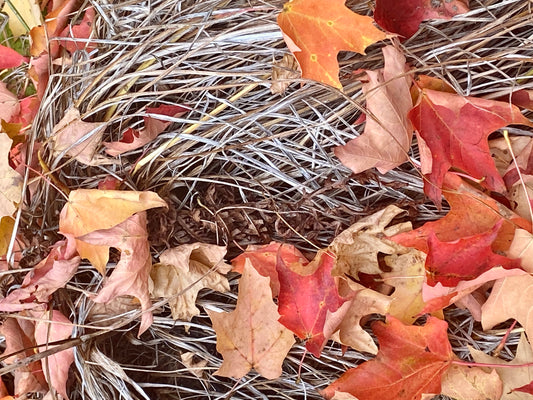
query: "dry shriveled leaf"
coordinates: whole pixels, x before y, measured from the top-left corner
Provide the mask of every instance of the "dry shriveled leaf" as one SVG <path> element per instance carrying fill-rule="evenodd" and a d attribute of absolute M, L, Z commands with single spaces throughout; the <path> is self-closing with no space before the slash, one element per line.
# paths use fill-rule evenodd
<path fill-rule="evenodd" d="M 531 395 L 513 390 L 531 382 L 533 375 L 533 366 L 526 367 L 504 368 L 495 368 L 503 383 L 503 388 L 502 395 L 498 400 L 531 400 Z M 479 350 L 469 347 L 470 352 L 474 360 L 478 363 L 499 364 L 507 366 L 533 363 L 533 351 L 525 335 L 522 334 L 517 348 L 515 357 L 512 361 L 507 362 L 499 358 L 490 356 Z"/>
<path fill-rule="evenodd" d="M 175 320 L 184 320 L 189 321 L 195 316 L 201 314 L 195 304 L 198 293 L 201 289 L 208 288 L 223 293 L 230 290 L 229 283 L 224 275 L 231 270 L 231 266 L 223 262 L 226 251 L 226 247 L 200 243 L 185 245 L 164 251 L 160 256 L 161 263 L 154 265 L 150 275 L 153 282 L 152 297 L 158 297 L 169 298 L 169 304 L 171 308 L 172 316 Z"/>
<path fill-rule="evenodd" d="M 54 126 L 52 139 L 54 155 L 59 158 L 65 154 L 84 164 L 89 165 L 93 164 L 93 158 L 99 145 L 105 128 L 105 123 L 99 122 L 85 122 L 82 120 L 78 109 L 72 107 L 67 111 L 62 119 Z"/>
<path fill-rule="evenodd" d="M 70 235 L 76 239 L 76 246 L 80 257 L 88 259 L 91 263 L 100 273 L 104 274 L 109 255 L 109 245 L 95 245 L 84 242 L 80 237 L 96 230 L 109 229 L 124 221 L 132 215 L 138 212 L 157 207 L 167 207 L 166 203 L 154 192 L 148 192 L 83 189 L 79 189 L 70 192 L 68 202 L 61 211 L 59 223 L 59 231 L 66 236 Z"/>
<path fill-rule="evenodd" d="M 360 400 L 373 400 L 377 399 L 388 400 L 419 400 L 424 393 L 440 393 L 441 385 L 441 377 L 450 366 L 454 355 L 447 337 L 447 323 L 436 318 L 430 316 L 424 326 L 413 326 L 403 325 L 399 320 L 389 316 L 386 323 L 378 321 L 372 324 L 372 328 L 379 341 L 380 347 L 378 354 L 375 358 L 347 371 L 338 379 L 321 392 L 324 397 L 331 399 L 336 392 L 348 392 Z"/>
<path fill-rule="evenodd" d="M 366 96 L 366 125 L 363 134 L 349 141 L 346 145 L 335 148 L 335 154 L 341 162 L 355 173 L 359 173 L 371 168 L 376 167 L 380 173 L 385 173 L 407 161 L 414 129 L 408 117 L 408 113 L 413 105 L 409 90 L 412 79 L 411 74 L 407 74 L 406 58 L 398 48 L 389 45 L 382 48 L 385 61 L 385 65 L 383 69 L 376 71 L 366 71 L 368 81 L 362 85 L 362 89 Z"/>
<path fill-rule="evenodd" d="M 351 51 L 364 54 L 366 47 L 387 37 L 385 33 L 376 28 L 371 17 L 359 15 L 353 12 L 344 5 L 345 0 L 329 0 L 326 8 L 322 0 L 291 0 L 284 4 L 283 10 L 278 17 L 278 23 L 283 33 L 287 45 L 296 58 L 301 68 L 303 78 L 312 79 L 340 89 L 342 86 L 339 80 L 339 66 L 337 60 L 337 56 L 340 51 Z"/>
<path fill-rule="evenodd" d="M 272 73 L 271 80 L 271 85 L 270 89 L 272 94 L 283 94 L 290 84 L 296 79 L 300 77 L 301 73 L 299 66 L 295 57 L 291 54 L 285 54 L 281 61 L 273 63 Z"/>
<path fill-rule="evenodd" d="M 240 379 L 253 368 L 261 375 L 268 379 L 274 379 L 280 377 L 282 370 L 282 363 L 295 341 L 292 332 L 278 322 L 279 315 L 276 306 L 272 300 L 271 290 L 267 278 L 262 276 L 250 266 L 245 266 L 240 282 L 236 309 L 230 313 L 219 313 L 207 310 L 217 336 L 217 351 L 222 354 L 224 361 L 221 367 L 215 374 Z"/>
<path fill-rule="evenodd" d="M 22 178 L 9 164 L 9 154 L 11 147 L 12 141 L 7 134 L 0 132 L 0 218 L 13 215 L 16 210 L 16 206 L 21 200 Z"/>
<path fill-rule="evenodd" d="M 444 1 L 440 0 L 436 1 L 428 0 L 376 0 L 376 7 L 374 11 L 374 17 L 377 23 L 387 31 L 399 34 L 403 39 L 407 39 L 417 32 L 420 24 L 423 20 L 438 19 L 448 20 L 456 15 L 468 12 L 468 0 L 448 0 Z"/>
<path fill-rule="evenodd" d="M 152 264 L 148 239 L 146 212 L 139 212 L 114 227 L 107 229 L 97 230 L 80 237 L 81 241 L 94 245 L 108 247 L 113 247 L 120 250 L 120 259 L 110 277 L 106 279 L 103 287 L 93 300 L 95 302 L 106 303 L 120 296 L 127 295 L 136 297 L 140 302 L 143 313 L 139 330 L 139 337 L 151 325 L 153 320 L 152 313 L 148 311 L 152 305 L 149 293 L 149 280 Z"/>

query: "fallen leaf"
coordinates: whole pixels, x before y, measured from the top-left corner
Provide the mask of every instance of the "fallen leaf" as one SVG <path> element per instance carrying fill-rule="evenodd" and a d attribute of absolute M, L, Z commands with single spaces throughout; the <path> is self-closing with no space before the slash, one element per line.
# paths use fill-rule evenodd
<path fill-rule="evenodd" d="M 65 113 L 63 118 L 54 126 L 52 139 L 54 156 L 61 157 L 67 155 L 86 165 L 91 165 L 93 158 L 100 143 L 105 127 L 105 123 L 99 122 L 86 122 L 82 121 L 78 108 L 72 107 Z"/>
<path fill-rule="evenodd" d="M 276 306 L 272 300 L 271 290 L 267 278 L 262 276 L 254 269 L 246 265 L 239 283 L 238 297 L 236 309 L 230 313 L 220 313 L 207 310 L 217 336 L 217 351 L 222 354 L 224 360 L 222 366 L 216 371 L 217 375 L 239 379 L 246 375 L 253 368 L 260 374 L 268 379 L 276 379 L 282 374 L 282 363 L 295 341 L 292 332 L 278 322 L 279 315 Z"/>
<path fill-rule="evenodd" d="M 0 221 L 0 257 L 5 256 L 8 250 L 10 240 L 13 232 L 15 221 L 12 217 L 3 217 Z"/>
<path fill-rule="evenodd" d="M 503 383 L 496 371 L 484 372 L 481 368 L 459 365 L 452 365 L 443 376 L 441 392 L 436 394 L 442 394 L 457 400 L 500 400 L 503 392 Z"/>
<path fill-rule="evenodd" d="M 180 355 L 182 364 L 187 368 L 187 370 L 197 377 L 202 378 L 204 374 L 207 364 L 208 366 L 208 361 L 199 357 L 196 353 L 191 352 L 187 352 Z"/>
<path fill-rule="evenodd" d="M 511 258 L 519 258 L 520 260 L 522 269 L 530 273 L 533 273 L 533 235 L 527 231 L 523 229 L 516 229 L 514 238 L 508 251 L 508 256 Z"/>
<path fill-rule="evenodd" d="M 73 330 L 73 326 L 69 320 L 57 310 L 53 310 L 50 312 L 46 311 L 45 313 L 35 315 L 39 318 L 35 324 L 35 343 L 39 346 L 39 351 L 43 351 L 52 349 L 56 346 L 47 344 L 60 341 L 71 337 Z M 67 383 L 70 367 L 74 360 L 74 350 L 71 348 L 54 353 L 42 360 L 42 364 L 44 375 L 48 380 L 49 387 L 59 394 L 66 400 L 68 400 L 67 391 Z"/>
<path fill-rule="evenodd" d="M 514 389 L 513 390 L 515 393 L 516 391 L 531 394 L 533 394 L 533 381 L 528 384 Z"/>
<path fill-rule="evenodd" d="M 452 287 L 457 285 L 461 281 L 471 280 L 476 278 L 483 273 L 496 266 L 500 266 L 506 269 L 520 268 L 520 260 L 512 260 L 504 256 L 494 253 L 491 248 L 492 242 L 496 239 L 498 232 L 502 225 L 503 221 L 502 219 L 493 226 L 492 230 L 480 234 L 464 237 L 451 242 L 445 242 L 441 241 L 436 237 L 435 233 L 431 232 L 428 238 L 428 245 L 429 249 L 425 265 L 427 277 L 427 283 L 432 286 L 436 285 L 439 281 L 444 286 Z"/>
<path fill-rule="evenodd" d="M 340 89 L 343 88 L 338 78 L 339 66 L 337 60 L 337 56 L 340 51 L 351 51 L 364 54 L 366 47 L 387 37 L 385 33 L 376 28 L 371 17 L 359 15 L 353 12 L 344 5 L 345 0 L 329 0 L 326 8 L 321 0 L 291 0 L 284 4 L 283 10 L 279 15 L 277 21 L 283 33 L 284 38 L 287 45 L 296 58 L 301 68 L 303 78 L 315 80 Z"/>
<path fill-rule="evenodd" d="M 299 78 L 301 74 L 298 63 L 294 56 L 291 54 L 285 54 L 281 61 L 273 63 L 271 78 L 271 83 L 270 90 L 272 94 L 283 94 L 288 87 L 295 79 Z"/>
<path fill-rule="evenodd" d="M 15 68 L 19 66 L 23 63 L 29 61 L 28 58 L 23 56 L 14 50 L 6 46 L 0 45 L 0 70 L 11 68 Z M 6 85 L 2 82 L 1 82 L 2 86 Z"/>
<path fill-rule="evenodd" d="M 148 115 L 144 117 L 144 128 L 140 130 L 129 128 L 123 135 L 122 141 L 114 142 L 105 142 L 103 143 L 106 148 L 106 153 L 112 156 L 116 156 L 129 151 L 137 149 L 152 141 L 169 126 L 172 122 L 167 119 L 163 119 L 159 116 L 164 116 L 176 118 L 188 111 L 186 108 L 175 105 L 163 105 L 153 108 L 147 108 L 146 112 Z"/>
<path fill-rule="evenodd" d="M 146 212 L 138 212 L 119 224 L 111 228 L 93 231 L 80 237 L 79 240 L 92 245 L 103 246 L 107 248 L 112 247 L 120 250 L 120 259 L 110 277 L 106 279 L 102 288 L 92 300 L 98 303 L 106 303 L 119 296 L 128 295 L 136 297 L 140 302 L 143 313 L 139 330 L 139 336 L 150 327 L 153 320 L 152 314 L 149 310 L 152 304 L 149 293 L 149 280 L 152 264 L 148 239 Z"/>
<path fill-rule="evenodd" d="M 200 243 L 182 245 L 172 249 L 165 250 L 160 256 L 160 263 L 154 265 L 150 274 L 153 283 L 152 296 L 157 297 L 168 298 L 171 309 L 173 319 L 190 321 L 195 316 L 201 314 L 195 304 L 198 292 L 204 288 L 208 288 L 223 293 L 230 290 L 229 282 L 224 275 L 231 270 L 231 266 L 223 262 L 226 251 L 226 247 Z"/>
<path fill-rule="evenodd" d="M 166 203 L 154 192 L 122 191 L 87 189 L 78 189 L 70 192 L 68 201 L 61 211 L 59 222 L 59 231 L 64 235 L 72 235 L 76 240 L 77 251 L 82 258 L 87 258 L 99 272 L 104 275 L 109 255 L 109 245 L 93 245 L 82 241 L 79 237 L 94 231 L 111 228 L 126 220 L 130 216 L 138 212 L 157 207 L 167 207 Z"/>
<path fill-rule="evenodd" d="M 362 318 L 375 313 L 384 315 L 387 314 L 390 307 L 391 298 L 385 295 L 370 289 L 350 280 L 342 280 L 339 289 L 339 293 L 344 298 L 348 298 L 345 304 L 348 308 L 338 327 L 338 332 L 334 335 L 332 339 L 342 344 L 350 347 L 358 351 L 377 354 L 378 349 L 371 336 L 362 328 L 360 323 Z M 347 291 L 342 289 L 347 284 Z"/>
<path fill-rule="evenodd" d="M 527 220 L 531 221 L 532 219 L 531 205 L 531 201 L 533 198 L 533 175 L 526 175 L 522 174 L 522 182 L 518 181 L 509 189 L 508 199 L 510 200 L 512 210 L 520 216 Z"/>
<path fill-rule="evenodd" d="M 402 52 L 395 47 L 390 45 L 382 48 L 386 66 L 382 70 L 374 71 L 366 71 L 368 82 L 362 84 L 362 90 L 365 95 L 367 115 L 365 128 L 363 134 L 351 140 L 346 145 L 334 148 L 335 154 L 341 162 L 355 173 L 359 173 L 371 168 L 376 167 L 380 173 L 385 173 L 407 161 L 414 129 L 407 115 L 413 105 L 409 91 L 412 79 L 411 74 L 407 73 L 406 60 Z"/>
<path fill-rule="evenodd" d="M 387 31 L 399 34 L 404 40 L 411 37 L 418 31 L 420 23 L 425 20 L 437 19 L 444 20 L 449 20 L 454 16 L 468 12 L 468 0 L 448 0 L 444 1 L 440 0 L 436 1 L 428 0 L 376 0 L 376 6 L 374 12 L 374 17 L 377 24 Z"/>
<path fill-rule="evenodd" d="M 36 1 L 32 0 L 11 0 L 11 4 L 5 3 L 2 9 L 3 13 L 7 14 L 8 18 L 8 25 L 14 36 L 19 36 L 27 34 L 28 30 L 41 23 L 41 11 Z M 18 15 L 13 11 L 10 5 L 16 8 Z M 24 25 L 20 20 L 21 17 L 24 21 Z"/>
<path fill-rule="evenodd" d="M 332 254 L 324 251 L 319 251 L 312 263 L 307 265 L 308 269 L 306 276 L 292 270 L 287 266 L 282 258 L 278 256 L 277 270 L 280 283 L 280 292 L 278 298 L 278 310 L 280 316 L 279 322 L 296 334 L 301 339 L 306 340 L 306 349 L 318 358 L 322 349 L 329 338 L 324 335 L 324 328 L 328 311 L 332 313 L 338 310 L 346 300 L 339 296 L 335 280 L 331 273 L 336 260 Z"/>
<path fill-rule="evenodd" d="M 441 377 L 448 369 L 454 356 L 447 335 L 447 323 L 436 318 L 430 316 L 424 326 L 413 326 L 405 325 L 393 317 L 388 316 L 386 323 L 378 321 L 372 324 L 372 328 L 380 344 L 380 349 L 375 359 L 363 363 L 357 367 L 348 370 L 338 379 L 320 393 L 327 399 L 331 399 L 336 392 L 345 392 L 353 395 L 360 400 L 391 399 L 419 400 L 424 393 L 441 393 Z"/>
<path fill-rule="evenodd" d="M 500 368 L 498 367 L 494 368 L 500 377 L 503 383 L 503 394 L 499 400 L 530 400 L 531 396 L 529 394 L 513 391 L 513 390 L 531 382 L 533 374 L 533 366 L 528 366 L 520 367 L 519 365 L 524 364 L 533 363 L 533 352 L 526 336 L 522 334 L 516 350 L 516 356 L 512 361 L 507 362 L 499 358 L 490 356 L 477 349 L 469 348 L 472 357 L 477 363 L 500 364 L 505 367 Z M 517 367 L 508 368 L 514 365 Z"/>
<path fill-rule="evenodd" d="M 9 312 L 14 312 L 29 309 L 46 309 L 50 300 L 50 296 L 58 289 L 63 287 L 67 284 L 77 271 L 81 259 L 77 255 L 74 241 L 61 241 L 56 243 L 47 257 L 43 260 L 30 272 L 25 277 L 20 287 L 10 292 L 8 296 L 0 300 L 0 311 Z"/>
<path fill-rule="evenodd" d="M 505 185 L 496 168 L 490 152 L 487 140 L 488 136 L 496 130 L 511 124 L 521 124 L 531 126 L 531 122 L 521 114 L 520 110 L 515 106 L 507 103 L 472 97 L 464 97 L 457 94 L 436 91 L 429 89 L 423 89 L 419 97 L 419 102 L 409 113 L 409 117 L 414 126 L 429 148 L 433 157 L 431 173 L 426 175 L 424 183 L 424 191 L 433 202 L 440 207 L 441 201 L 441 191 L 445 174 L 452 167 L 458 168 L 481 182 L 487 189 L 499 192 L 505 191 Z"/>
<path fill-rule="evenodd" d="M 297 249 L 293 245 L 276 242 L 272 242 L 267 245 L 249 245 L 244 252 L 232 260 L 233 271 L 243 274 L 244 266 L 248 264 L 257 270 L 261 276 L 270 277 L 270 285 L 272 292 L 272 297 L 278 297 L 280 287 L 276 265 L 279 256 L 287 266 L 292 267 L 299 265 L 304 266 L 308 264 L 306 257 Z"/>
<path fill-rule="evenodd" d="M 10 122 L 15 116 L 19 114 L 20 110 L 20 106 L 18 98 L 8 89 L 5 83 L 0 81 L 0 118 L 6 122 Z"/>
<path fill-rule="evenodd" d="M 533 318 L 531 305 L 533 302 L 533 276 L 528 275 L 507 277 L 497 280 L 494 285 L 488 299 L 482 307 L 482 317 L 481 321 L 484 330 L 490 329 L 500 323 L 512 318 L 517 320 L 523 326 L 528 337 L 533 337 Z"/>
<path fill-rule="evenodd" d="M 97 43 L 89 41 L 93 36 L 93 30 L 92 28 L 96 12 L 93 7 L 88 7 L 85 11 L 83 18 L 79 24 L 66 26 L 59 35 L 59 36 L 67 39 L 62 39 L 59 44 L 72 54 L 78 50 L 84 50 L 89 53 L 97 47 Z"/>
<path fill-rule="evenodd" d="M 445 196 L 451 208 L 450 212 L 444 217 L 436 221 L 427 222 L 419 228 L 411 231 L 399 233 L 388 238 L 406 247 L 413 247 L 426 253 L 429 251 L 427 242 L 431 231 L 442 242 L 451 242 L 462 237 L 471 236 L 485 232 L 493 228 L 496 223 L 503 218 L 504 222 L 497 236 L 492 245 L 492 250 L 496 252 L 504 252 L 509 249 L 514 236 L 515 229 L 519 227 L 530 230 L 532 224 L 515 214 L 500 203 L 478 190 L 467 184 L 459 177 L 450 173 L 445 176 Z"/>
<path fill-rule="evenodd" d="M 22 183 L 22 178 L 9 164 L 9 154 L 11 147 L 12 141 L 7 134 L 0 132 L 0 214 L 0 218 L 13 215 L 17 209 L 16 204 L 20 203 L 21 199 Z"/>

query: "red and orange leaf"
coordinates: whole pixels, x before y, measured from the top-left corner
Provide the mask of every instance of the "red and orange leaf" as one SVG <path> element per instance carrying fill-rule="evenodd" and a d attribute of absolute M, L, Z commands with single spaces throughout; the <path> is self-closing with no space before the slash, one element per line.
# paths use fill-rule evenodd
<path fill-rule="evenodd" d="M 441 377 L 448 369 L 454 356 L 447 335 L 447 323 L 434 317 L 429 317 L 424 326 L 415 326 L 405 325 L 393 317 L 388 316 L 386 323 L 378 321 L 373 324 L 372 328 L 379 341 L 380 349 L 376 358 L 347 371 L 338 379 L 321 392 L 326 399 L 331 399 L 338 392 L 346 392 L 361 400 L 419 400 L 424 393 L 441 393 Z"/>
<path fill-rule="evenodd" d="M 418 30 L 420 23 L 425 20 L 435 19 L 448 20 L 456 15 L 468 12 L 468 0 L 448 0 L 444 1 L 420 0 L 376 0 L 376 7 L 374 13 L 374 17 L 378 25 L 390 32 L 396 33 L 402 36 L 402 39 L 406 39 L 414 35 Z"/>
<path fill-rule="evenodd" d="M 428 285 L 435 286 L 439 281 L 443 286 L 452 287 L 456 286 L 459 282 L 474 279 L 485 272 L 496 266 L 501 266 L 506 269 L 520 268 L 520 260 L 512 260 L 506 257 L 494 253 L 491 248 L 492 242 L 496 239 L 498 232 L 502 225 L 503 220 L 499 220 L 490 231 L 481 234 L 465 237 L 452 242 L 441 242 L 432 231 L 428 238 L 429 252 L 425 263 Z"/>
<path fill-rule="evenodd" d="M 387 37 L 386 33 L 382 32 L 374 26 L 372 18 L 354 13 L 344 5 L 345 0 L 328 0 L 326 7 L 323 0 L 291 0 L 284 4 L 283 10 L 278 17 L 278 23 L 284 35 L 285 40 L 289 48 L 296 58 L 302 70 L 302 77 L 318 81 L 340 89 L 342 86 L 338 78 L 339 68 L 337 56 L 340 51 L 351 51 L 364 54 L 366 47 Z"/>
<path fill-rule="evenodd" d="M 487 189 L 499 192 L 505 191 L 505 185 L 501 176 L 496 168 L 489 149 L 487 138 L 493 132 L 510 124 L 532 125 L 530 121 L 522 115 L 517 107 L 507 103 L 471 97 L 464 97 L 457 94 L 436 91 L 429 89 L 423 89 L 419 97 L 419 103 L 409 112 L 409 118 L 431 151 L 432 157 L 431 173 L 425 175 L 424 191 L 433 202 L 440 206 L 444 176 L 451 167 L 457 168 L 467 173 L 475 179 L 480 180 Z M 422 157 L 422 170 L 428 170 Z"/>
<path fill-rule="evenodd" d="M 308 261 L 302 253 L 292 245 L 275 242 L 271 242 L 270 244 L 257 246 L 251 245 L 246 248 L 246 251 L 235 258 L 231 261 L 234 272 L 242 273 L 246 264 L 250 263 L 260 275 L 270 278 L 270 286 L 272 290 L 272 297 L 277 297 L 279 293 L 280 287 L 276 265 L 279 256 L 285 264 L 290 266 L 295 264 L 303 266 L 307 265 Z"/>
<path fill-rule="evenodd" d="M 464 182 L 461 178 L 449 172 L 445 177 L 444 194 L 451 208 L 450 212 L 444 217 L 436 221 L 427 222 L 419 228 L 392 236 L 390 239 L 406 247 L 413 247 L 428 254 L 427 238 L 432 231 L 440 241 L 449 242 L 465 237 L 483 233 L 491 229 L 500 219 L 505 219 L 492 246 L 493 251 L 507 251 L 513 240 L 516 228 L 520 227 L 527 230 L 531 230 L 531 223 L 520 217 L 495 200 Z"/>
<path fill-rule="evenodd" d="M 330 273 L 336 261 L 330 253 L 322 251 L 316 254 L 318 255 L 310 266 L 316 262 L 318 264 L 311 274 L 303 275 L 293 270 L 287 266 L 282 258 L 278 256 L 277 270 L 280 283 L 280 292 L 278 298 L 278 311 L 281 316 L 278 321 L 295 333 L 299 338 L 307 340 L 306 349 L 318 357 L 328 338 L 324 334 L 324 327 L 328 312 L 333 313 L 346 301 L 339 296 L 335 280 Z"/>

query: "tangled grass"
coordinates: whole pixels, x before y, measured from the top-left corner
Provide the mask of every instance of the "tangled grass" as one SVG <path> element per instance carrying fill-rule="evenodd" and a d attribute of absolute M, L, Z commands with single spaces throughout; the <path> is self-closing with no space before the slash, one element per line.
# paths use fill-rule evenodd
<path fill-rule="evenodd" d="M 352 70 L 376 69 L 384 66 L 379 44 L 369 48 L 366 56 L 342 53 L 340 57 L 343 91 L 295 78 L 284 95 L 270 93 L 272 64 L 288 52 L 275 21 L 284 0 L 150 0 L 86 1 L 79 14 L 90 5 L 98 11 L 94 26 L 97 49 L 90 53 L 79 51 L 52 76 L 31 132 L 31 143 L 43 143 L 42 157 L 56 178 L 71 189 L 94 188 L 106 175 L 121 179 L 125 189 L 155 191 L 168 201 L 170 210 L 149 212 L 151 241 L 154 258 L 165 248 L 197 241 L 227 245 L 230 258 L 249 245 L 275 240 L 290 242 L 309 254 L 328 244 L 335 235 L 358 219 L 393 203 L 409 210 L 409 218 L 418 223 L 445 215 L 424 198 L 417 151 L 412 150 L 411 162 L 385 175 L 373 173 L 353 175 L 335 159 L 331 150 L 361 133 L 361 126 L 353 124 L 364 109 L 365 100 L 359 82 L 352 77 Z M 318 392 L 347 369 L 369 357 L 350 349 L 344 356 L 337 345 L 327 346 L 320 360 L 305 354 L 303 345 L 295 345 L 285 362 L 283 376 L 270 382 L 252 372 L 239 381 L 213 376 L 222 359 L 215 349 L 216 338 L 203 307 L 231 311 L 236 301 L 236 289 L 227 295 L 202 291 L 198 301 L 202 313 L 191 322 L 173 321 L 165 301 L 156 304 L 158 312 L 152 327 L 140 338 L 136 338 L 138 313 L 129 312 L 95 322 L 86 293 L 95 291 L 102 282 L 98 272 L 82 266 L 72 282 L 54 298 L 62 311 L 76 324 L 75 366 L 71 379 L 71 399 L 320 399 Z M 416 35 L 401 45 L 414 72 L 441 77 L 460 94 L 497 98 L 521 88 L 532 88 L 533 28 L 530 0 L 471 0 L 471 12 L 449 21 L 426 22 Z M 72 105 L 78 107 L 85 121 L 106 121 L 104 141 L 117 141 L 126 128 L 140 124 L 146 108 L 161 104 L 180 104 L 190 110 L 180 118 L 167 118 L 174 124 L 148 146 L 113 159 L 100 150 L 98 162 L 89 167 L 52 151 L 53 128 Z M 29 267 L 57 238 L 58 214 L 65 200 L 46 180 L 39 180 L 21 216 L 20 230 L 35 243 L 23 255 Z M 458 355 L 468 357 L 467 345 L 489 351 L 497 345 L 502 331 L 483 333 L 479 325 L 463 310 L 449 310 L 450 339 Z M 367 2 L 348 1 L 346 6 L 362 14 L 370 13 Z M 510 358 L 519 333 L 515 330 L 502 354 Z M 191 351 L 195 368 L 188 367 L 180 356 Z M 529 131 L 511 127 L 511 135 L 531 135 Z"/>

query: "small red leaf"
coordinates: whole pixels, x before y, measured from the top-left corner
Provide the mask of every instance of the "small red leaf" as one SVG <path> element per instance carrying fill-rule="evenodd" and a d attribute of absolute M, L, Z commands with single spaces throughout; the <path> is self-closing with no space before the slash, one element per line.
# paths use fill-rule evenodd
<path fill-rule="evenodd" d="M 28 62 L 28 58 L 21 55 L 14 50 L 6 46 L 0 45 L 0 70 L 10 68 L 15 68 L 19 66 L 24 62 Z"/>
<path fill-rule="evenodd" d="M 514 389 L 511 391 L 513 392 L 517 391 L 527 393 L 533 395 L 533 381 L 530 383 Z"/>
<path fill-rule="evenodd" d="M 334 278 L 330 275 L 335 262 L 334 257 L 329 253 L 321 251 L 317 255 L 315 259 L 309 266 L 312 273 L 308 275 L 302 275 L 289 268 L 282 257 L 278 255 L 277 270 L 280 283 L 280 291 L 278 299 L 278 311 L 281 316 L 279 322 L 295 333 L 299 338 L 307 340 L 306 349 L 318 357 L 328 339 L 324 334 L 324 327 L 328 311 L 333 313 L 346 301 L 339 296 Z M 316 269 L 312 271 L 312 264 L 318 263 Z"/>

